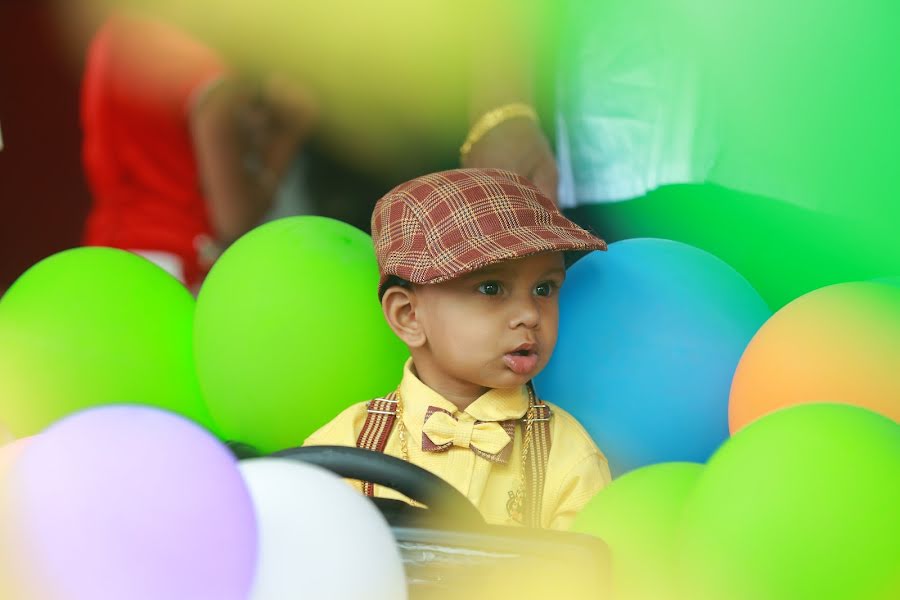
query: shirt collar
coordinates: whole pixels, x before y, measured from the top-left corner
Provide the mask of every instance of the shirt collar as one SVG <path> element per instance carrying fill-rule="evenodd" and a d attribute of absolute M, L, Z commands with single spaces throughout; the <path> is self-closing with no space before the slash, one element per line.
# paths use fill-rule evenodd
<path fill-rule="evenodd" d="M 460 412 L 455 405 L 425 384 L 412 371 L 412 359 L 408 359 L 405 365 L 403 378 L 400 385 L 401 402 L 403 403 L 403 422 L 409 431 L 420 431 L 424 423 L 425 414 L 429 406 L 434 406 L 445 410 L 458 418 Z M 478 398 L 463 411 L 478 421 L 499 421 L 522 418 L 528 410 L 529 398 L 525 385 L 514 388 L 492 388 Z"/>

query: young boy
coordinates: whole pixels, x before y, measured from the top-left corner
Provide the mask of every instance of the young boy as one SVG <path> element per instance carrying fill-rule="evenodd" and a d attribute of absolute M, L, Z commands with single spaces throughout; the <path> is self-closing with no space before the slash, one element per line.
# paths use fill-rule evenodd
<path fill-rule="evenodd" d="M 606 460 L 583 428 L 569 414 L 536 398 L 530 382 L 546 365 L 556 344 L 558 323 L 558 291 L 565 277 L 564 253 L 606 249 L 606 244 L 563 217 L 548 198 L 521 176 L 497 169 L 461 169 L 426 175 L 396 187 L 377 202 L 372 219 L 373 240 L 381 275 L 379 293 L 386 322 L 408 347 L 411 354 L 398 389 L 385 398 L 352 406 L 307 439 L 305 445 L 355 445 L 399 457 L 437 474 L 469 498 L 489 523 L 566 529 L 582 506 L 611 479 Z M 396 492 L 362 482 L 366 495 L 406 499 Z"/>

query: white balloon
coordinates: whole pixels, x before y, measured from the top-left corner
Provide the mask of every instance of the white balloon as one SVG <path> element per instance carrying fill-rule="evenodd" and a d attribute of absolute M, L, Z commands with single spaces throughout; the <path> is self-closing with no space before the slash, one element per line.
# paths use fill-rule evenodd
<path fill-rule="evenodd" d="M 325 599 L 330 600 L 405 600 L 407 596 L 406 582 L 400 554 L 388 524 L 372 503 L 337 476 L 320 468 L 284 459 L 263 458 L 241 461 L 239 468 L 250 491 L 257 514 L 259 537 L 258 567 L 251 600 Z"/>

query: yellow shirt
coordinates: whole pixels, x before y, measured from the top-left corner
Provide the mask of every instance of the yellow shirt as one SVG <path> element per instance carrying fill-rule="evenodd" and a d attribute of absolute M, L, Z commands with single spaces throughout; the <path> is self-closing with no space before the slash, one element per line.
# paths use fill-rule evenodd
<path fill-rule="evenodd" d="M 411 369 L 410 360 L 406 365 L 399 389 L 403 405 L 402 419 L 407 431 L 409 461 L 439 476 L 465 495 L 479 510 L 489 524 L 520 525 L 507 514 L 508 492 L 518 490 L 521 467 L 522 427 L 516 426 L 510 458 L 505 464 L 491 461 L 478 455 L 457 439 L 447 452 L 427 452 L 422 449 L 423 427 L 428 407 L 435 407 L 446 410 L 462 424 L 471 424 L 475 421 L 490 422 L 523 418 L 528 408 L 529 400 L 526 388 L 491 389 L 462 411 L 418 379 Z M 541 514 L 541 527 L 566 530 L 577 513 L 611 478 L 606 459 L 580 424 L 570 414 L 547 402 L 551 409 L 550 433 L 551 445 L 546 472 Z M 365 402 L 350 407 L 307 439 L 303 445 L 337 445 L 354 446 L 367 416 Z M 398 435 L 399 426 L 396 422 L 387 441 L 385 453 L 403 458 Z M 401 493 L 375 485 L 375 496 L 409 501 Z"/>

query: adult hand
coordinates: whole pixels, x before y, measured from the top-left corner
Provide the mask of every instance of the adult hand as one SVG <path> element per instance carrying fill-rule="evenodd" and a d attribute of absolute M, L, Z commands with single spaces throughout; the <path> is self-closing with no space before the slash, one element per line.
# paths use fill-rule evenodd
<path fill-rule="evenodd" d="M 536 122 L 523 118 L 513 118 L 505 121 L 493 128 L 474 144 L 462 162 L 464 167 L 488 168 L 500 168 L 512 171 L 527 178 L 556 203 L 557 199 L 558 173 L 556 162 L 546 138 Z"/>

